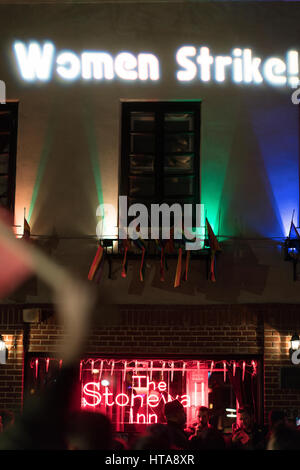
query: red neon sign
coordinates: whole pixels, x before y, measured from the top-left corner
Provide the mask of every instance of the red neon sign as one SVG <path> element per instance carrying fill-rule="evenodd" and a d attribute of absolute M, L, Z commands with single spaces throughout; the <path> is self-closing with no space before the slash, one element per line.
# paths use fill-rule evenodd
<path fill-rule="evenodd" d="M 130 408 L 124 421 L 128 423 L 145 424 L 158 423 L 158 416 L 156 412 L 160 404 L 164 406 L 167 402 L 177 399 L 181 402 L 184 408 L 196 407 L 207 404 L 207 385 L 204 381 L 200 382 L 194 382 L 190 393 L 176 394 L 172 394 L 169 389 L 169 384 L 164 380 L 157 381 L 153 380 L 147 375 L 132 375 L 130 391 L 113 393 L 111 386 L 102 386 L 100 382 L 92 381 L 85 383 L 82 389 L 82 408 L 105 409 L 115 407 L 121 409 Z"/>
<path fill-rule="evenodd" d="M 137 401 L 140 401 L 140 406 L 142 407 L 146 405 L 149 406 L 154 407 L 158 406 L 160 399 L 165 403 L 177 399 L 181 402 L 184 407 L 190 407 L 192 403 L 191 397 L 187 394 L 173 396 L 169 394 L 167 399 L 162 393 L 159 396 L 153 393 L 141 394 L 134 395 L 134 394 L 129 395 L 125 393 L 120 393 L 114 396 L 112 392 L 109 392 L 108 387 L 104 387 L 104 391 L 100 392 L 100 382 L 87 382 L 83 388 L 83 402 L 82 406 L 95 407 L 99 406 L 101 402 L 105 406 L 126 406 L 130 404 L 131 408 L 135 405 Z M 193 405 L 197 407 L 204 402 L 204 383 L 201 384 L 202 388 L 201 395 L 202 393 L 202 398 L 201 403 L 197 401 L 197 384 L 196 382 L 195 387 L 194 401 Z M 162 381 L 157 385 L 158 392 L 167 391 L 167 383 Z M 109 397 L 115 397 L 112 399 Z"/>
<path fill-rule="evenodd" d="M 107 360 L 92 358 L 82 362 L 81 375 L 81 407 L 107 414 L 117 430 L 124 430 L 127 424 L 142 425 L 165 422 L 164 407 L 166 403 L 176 399 L 180 401 L 185 409 L 187 417 L 187 425 L 192 424 L 197 418 L 197 407 L 202 406 L 208 406 L 212 399 L 212 389 L 218 381 L 228 382 L 228 373 L 232 370 L 235 376 L 237 366 L 242 370 L 244 380 L 250 366 L 252 374 L 256 372 L 254 361 L 227 361 L 223 360 L 217 361 L 176 361 L 154 360 Z M 213 373 L 213 378 L 208 389 L 209 379 Z"/>
<path fill-rule="evenodd" d="M 223 360 L 215 361 L 210 360 L 202 361 L 131 360 L 104 360 L 100 358 L 92 358 L 85 360 L 81 360 L 79 366 L 79 378 L 81 385 L 81 407 L 106 414 L 111 420 L 117 431 L 125 430 L 127 424 L 146 424 L 164 422 L 164 406 L 167 402 L 177 399 L 181 402 L 186 411 L 188 426 L 196 420 L 198 406 L 214 406 L 214 399 L 213 394 L 214 388 L 221 381 L 228 384 L 228 373 L 236 374 L 236 369 L 240 367 L 243 381 L 247 380 L 246 374 L 257 375 L 257 361 L 227 361 Z M 46 357 L 44 358 L 33 358 L 30 363 L 33 379 L 36 383 L 41 374 L 50 372 L 50 361 L 58 363 L 60 368 L 62 364 L 61 360 Z M 230 401 L 230 407 L 234 406 Z"/>

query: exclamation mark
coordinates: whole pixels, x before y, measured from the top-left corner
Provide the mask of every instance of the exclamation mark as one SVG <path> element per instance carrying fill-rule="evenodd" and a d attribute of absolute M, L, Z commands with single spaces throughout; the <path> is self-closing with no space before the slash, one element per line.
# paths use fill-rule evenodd
<path fill-rule="evenodd" d="M 290 87 L 295 88 L 298 86 L 299 82 L 299 75 L 298 77 L 299 71 L 299 55 L 297 51 L 288 51 L 287 56 L 287 63 L 288 83 L 292 86 Z"/>

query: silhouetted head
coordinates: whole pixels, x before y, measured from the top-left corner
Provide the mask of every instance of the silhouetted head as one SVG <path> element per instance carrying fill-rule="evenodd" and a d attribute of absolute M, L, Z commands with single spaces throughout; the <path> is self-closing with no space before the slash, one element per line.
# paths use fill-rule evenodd
<path fill-rule="evenodd" d="M 170 422 L 178 424 L 179 426 L 184 428 L 186 421 L 186 414 L 183 405 L 177 400 L 173 400 L 173 401 L 166 403 L 165 406 L 164 411 L 166 419 L 168 423 Z"/>
<path fill-rule="evenodd" d="M 249 430 L 253 427 L 254 421 L 254 416 L 251 407 L 246 406 L 242 408 L 241 408 L 238 410 L 239 418 L 241 425 L 245 430 Z"/>
<path fill-rule="evenodd" d="M 0 415 L 2 419 L 3 431 L 7 430 L 9 428 L 13 425 L 15 420 L 14 413 L 11 411 L 5 409 L 1 409 L 0 411 Z"/>
<path fill-rule="evenodd" d="M 274 430 L 274 428 L 281 424 L 286 424 L 286 416 L 284 412 L 280 410 L 271 410 L 268 417 L 269 425 L 269 430 Z"/>
<path fill-rule="evenodd" d="M 300 432 L 293 427 L 282 424 L 279 424 L 275 429 L 271 436 L 267 446 L 267 450 L 300 450 Z"/>
<path fill-rule="evenodd" d="M 197 416 L 199 424 L 203 427 L 206 427 L 209 423 L 209 410 L 207 407 L 203 406 L 200 406 L 198 410 Z"/>

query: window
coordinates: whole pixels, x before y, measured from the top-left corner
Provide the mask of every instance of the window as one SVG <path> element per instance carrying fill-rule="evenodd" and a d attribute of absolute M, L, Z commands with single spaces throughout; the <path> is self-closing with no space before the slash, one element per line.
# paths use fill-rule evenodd
<path fill-rule="evenodd" d="M 122 108 L 122 137 L 121 160 L 120 195 L 128 196 L 128 206 L 137 203 L 143 203 L 149 208 L 151 203 L 163 204 L 186 203 L 194 204 L 199 203 L 200 133 L 200 102 L 125 102 Z"/>
<path fill-rule="evenodd" d="M 4 207 L 14 213 L 15 195 L 16 167 L 17 138 L 18 116 L 18 101 L 12 101 L 0 105 L 0 206 Z"/>
<path fill-rule="evenodd" d="M 262 415 L 260 392 L 263 383 L 262 374 L 261 359 L 239 358 L 240 359 L 222 358 L 205 359 L 200 357 L 183 359 L 171 358 L 160 359 L 154 358 L 131 358 L 105 357 L 93 355 L 81 358 L 74 376 L 74 403 L 83 410 L 102 413 L 110 418 L 115 432 L 126 433 L 141 433 L 148 424 L 165 423 L 164 407 L 167 402 L 177 399 L 181 402 L 186 412 L 187 426 L 191 426 L 197 419 L 197 411 L 200 406 L 209 407 L 210 423 L 221 428 L 226 432 L 230 432 L 237 417 L 237 409 L 246 405 L 252 405 L 258 423 L 262 422 Z M 62 363 L 56 355 L 52 357 L 42 353 L 28 353 L 26 360 L 24 386 L 25 398 L 45 391 L 48 386 L 56 382 Z M 69 402 L 63 403 L 59 406 L 67 406 Z"/>

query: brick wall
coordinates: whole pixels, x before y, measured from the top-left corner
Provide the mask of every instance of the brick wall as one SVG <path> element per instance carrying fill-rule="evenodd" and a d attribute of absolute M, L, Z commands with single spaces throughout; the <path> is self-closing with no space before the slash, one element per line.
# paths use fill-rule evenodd
<path fill-rule="evenodd" d="M 299 306 L 290 306 L 286 310 L 283 306 L 279 306 L 275 309 L 271 310 L 265 315 L 264 338 L 265 382 L 264 386 L 265 390 L 265 415 L 273 408 L 285 409 L 290 417 L 300 415 L 300 390 L 286 389 L 282 390 L 280 386 L 280 368 L 285 366 L 292 367 L 300 367 L 300 365 L 296 366 L 292 366 L 289 356 L 290 340 L 293 334 L 296 332 L 300 333 L 300 323 Z"/>
<path fill-rule="evenodd" d="M 298 407 L 300 412 L 300 391 L 280 389 L 280 367 L 291 365 L 288 352 L 290 338 L 295 331 L 300 332 L 299 305 L 262 304 L 258 305 L 249 305 L 175 306 L 122 306 L 95 322 L 86 343 L 85 354 L 121 355 L 125 360 L 128 355 L 153 355 L 158 356 L 169 355 L 187 357 L 242 355 L 261 355 L 264 360 L 264 398 L 265 418 L 271 408 L 285 408 L 291 415 Z M 21 405 L 22 377 L 22 337 L 24 325 L 21 320 L 21 310 L 11 310 L 8 316 L 3 311 L 1 318 L 1 332 L 7 341 L 10 350 L 8 364 L 0 367 L 0 406 L 15 410 Z M 57 323 L 54 315 L 48 309 L 43 311 L 42 322 L 29 324 L 28 352 L 58 353 L 65 339 L 63 330 Z M 17 350 L 12 349 L 14 338 L 17 338 Z"/>
<path fill-rule="evenodd" d="M 22 316 L 21 310 L 12 308 L 1 308 L 0 313 L 0 330 L 9 352 L 8 359 L 6 364 L 0 364 L 0 408 L 14 411 L 18 411 L 22 405 L 23 381 L 23 325 L 21 320 Z"/>

